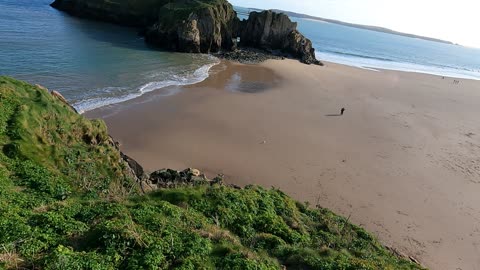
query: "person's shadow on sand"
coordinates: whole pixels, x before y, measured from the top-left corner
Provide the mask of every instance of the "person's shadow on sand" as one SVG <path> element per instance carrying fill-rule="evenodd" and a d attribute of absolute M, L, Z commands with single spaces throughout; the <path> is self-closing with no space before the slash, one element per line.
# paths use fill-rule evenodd
<path fill-rule="evenodd" d="M 341 108 L 340 113 L 341 114 L 328 114 L 324 116 L 331 117 L 336 117 L 343 116 L 346 109 L 345 108 Z"/>

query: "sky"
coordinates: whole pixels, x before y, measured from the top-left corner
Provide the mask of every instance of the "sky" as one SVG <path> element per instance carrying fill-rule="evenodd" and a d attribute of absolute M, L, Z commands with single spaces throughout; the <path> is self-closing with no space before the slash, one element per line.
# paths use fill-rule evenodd
<path fill-rule="evenodd" d="M 480 0 L 229 0 L 233 5 L 266 9 L 279 9 L 297 12 L 320 17 L 339 20 L 352 23 L 380 26 L 403 32 L 447 40 L 466 46 L 480 48 Z"/>

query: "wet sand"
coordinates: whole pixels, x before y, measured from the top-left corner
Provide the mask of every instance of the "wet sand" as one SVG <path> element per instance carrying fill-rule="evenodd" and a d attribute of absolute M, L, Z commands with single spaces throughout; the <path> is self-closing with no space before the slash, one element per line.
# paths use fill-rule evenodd
<path fill-rule="evenodd" d="M 480 82 L 460 79 L 460 84 L 453 84 L 453 78 L 392 71 L 373 71 L 327 63 L 327 67 L 307 66 L 292 60 L 273 60 L 257 66 L 249 66 L 224 62 L 211 70 L 212 75 L 205 81 L 192 86 L 157 91 L 127 103 L 108 107 L 87 113 L 88 117 L 104 118 L 113 137 L 121 143 L 122 149 L 151 171 L 166 167 L 180 169 L 195 167 L 212 176 L 221 173 L 225 175 L 228 182 L 240 185 L 253 184 L 278 187 L 300 201 L 308 201 L 331 209 L 377 235 L 383 243 L 419 260 L 422 264 L 433 269 L 480 269 Z M 161 96 L 176 89 L 178 94 L 170 96 Z M 338 116 L 341 107 L 347 108 L 344 116 Z"/>

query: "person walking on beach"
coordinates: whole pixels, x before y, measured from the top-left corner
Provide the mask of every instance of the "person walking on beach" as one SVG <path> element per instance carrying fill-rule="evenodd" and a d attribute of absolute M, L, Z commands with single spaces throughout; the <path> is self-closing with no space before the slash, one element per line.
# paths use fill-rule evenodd
<path fill-rule="evenodd" d="M 341 115 L 344 115 L 345 109 L 346 108 L 341 108 Z"/>

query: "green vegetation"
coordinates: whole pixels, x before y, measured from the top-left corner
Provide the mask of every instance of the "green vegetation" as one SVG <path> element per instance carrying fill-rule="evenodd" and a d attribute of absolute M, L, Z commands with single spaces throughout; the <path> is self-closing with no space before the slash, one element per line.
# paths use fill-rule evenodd
<path fill-rule="evenodd" d="M 193 12 L 210 8 L 217 8 L 223 3 L 228 3 L 224 0 L 185 0 L 183 1 L 171 1 L 164 5 L 160 8 L 158 13 L 160 14 L 161 21 L 164 25 L 164 27 L 173 27 L 178 24 L 188 19 L 189 15 Z"/>
<path fill-rule="evenodd" d="M 365 231 L 325 209 L 311 209 L 293 200 L 279 190 L 250 186 L 243 189 L 236 189 L 220 184 L 201 183 L 196 186 L 159 190 L 143 195 L 139 193 L 103 123 L 86 119 L 72 111 L 69 107 L 43 89 L 5 77 L 0 78 L 0 268 L 11 269 L 22 267 L 34 269 L 280 269 L 283 264 L 290 269 L 420 269 L 419 266 L 394 256 Z"/>
<path fill-rule="evenodd" d="M 183 0 L 179 1 L 167 0 L 115 0 L 116 4 L 120 6 L 126 6 L 131 9 L 136 10 L 136 13 L 141 14 L 149 14 L 153 12 L 162 17 L 171 15 L 172 12 L 178 15 L 181 14 L 182 16 L 177 18 L 178 20 L 182 20 L 186 19 L 189 14 L 194 11 L 205 8 L 213 7 L 218 4 L 225 2 L 225 0 Z M 169 12 L 162 12 L 167 11 Z"/>
<path fill-rule="evenodd" d="M 17 184 L 28 187 L 49 197 L 65 199 L 69 194 L 81 191 L 93 194 L 121 195 L 135 191 L 135 184 L 127 177 L 126 168 L 114 143 L 108 134 L 105 124 L 99 120 L 90 121 L 72 111 L 70 107 L 52 95 L 46 90 L 18 81 L 0 76 L 0 147 L 4 150 L 0 154 L 0 167 L 4 167 L 8 176 L 17 176 Z"/>

